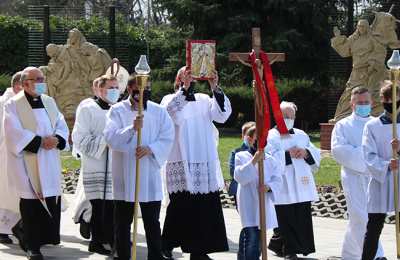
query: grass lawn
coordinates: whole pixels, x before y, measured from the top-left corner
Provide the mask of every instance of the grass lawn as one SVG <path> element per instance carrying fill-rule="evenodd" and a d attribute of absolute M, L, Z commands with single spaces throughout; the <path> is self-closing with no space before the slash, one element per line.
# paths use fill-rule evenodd
<path fill-rule="evenodd" d="M 223 173 L 224 179 L 230 179 L 229 172 L 229 168 L 228 161 L 230 153 L 232 150 L 240 146 L 241 144 L 240 134 L 221 134 L 219 141 L 218 152 L 219 150 L 219 156 Z M 324 156 L 321 162 L 321 166 L 319 171 L 315 175 L 317 185 L 331 185 L 338 186 L 340 178 L 340 167 L 332 158 L 328 156 Z M 70 152 L 62 152 L 62 169 L 74 170 L 80 168 L 80 162 L 73 157 Z M 310 135 L 313 143 L 318 147 L 320 146 L 319 141 L 319 133 L 313 131 Z"/>
<path fill-rule="evenodd" d="M 63 171 L 66 170 L 74 170 L 80 168 L 80 161 L 75 159 L 72 155 L 71 152 L 63 152 L 61 153 L 62 163 L 62 167 Z"/>

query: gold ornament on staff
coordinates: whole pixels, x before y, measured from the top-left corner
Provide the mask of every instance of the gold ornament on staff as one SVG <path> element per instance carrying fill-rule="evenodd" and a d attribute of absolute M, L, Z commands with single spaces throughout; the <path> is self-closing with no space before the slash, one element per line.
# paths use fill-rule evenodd
<path fill-rule="evenodd" d="M 143 117 L 143 94 L 144 90 L 147 85 L 148 77 L 149 79 L 150 68 L 147 61 L 146 55 L 141 55 L 138 63 L 135 67 L 136 77 L 136 84 L 138 88 L 139 92 L 139 105 L 138 110 L 137 117 Z M 136 173 L 135 186 L 134 209 L 134 213 L 132 245 L 132 260 L 137 260 L 137 228 L 138 216 L 139 200 L 140 178 L 140 160 L 136 157 Z M 137 147 L 141 147 L 141 127 L 137 131 Z"/>
<path fill-rule="evenodd" d="M 392 131 L 393 139 L 398 139 L 397 128 L 397 86 L 399 77 L 400 69 L 400 56 L 398 50 L 394 50 L 390 59 L 388 60 L 387 65 L 390 69 L 391 73 L 392 85 Z M 393 179 L 394 183 L 394 195 L 395 217 L 395 225 L 396 241 L 396 245 L 397 259 L 400 259 L 400 245 L 399 212 L 399 207 L 398 203 L 399 201 L 398 194 L 399 196 L 398 175 L 399 173 L 398 168 L 396 170 L 392 170 Z M 392 154 L 392 160 L 398 160 L 398 155 L 396 149 L 393 149 Z"/>

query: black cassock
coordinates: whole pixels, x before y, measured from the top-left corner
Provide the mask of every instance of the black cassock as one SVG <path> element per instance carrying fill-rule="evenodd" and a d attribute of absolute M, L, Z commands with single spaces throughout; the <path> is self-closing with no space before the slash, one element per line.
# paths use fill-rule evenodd
<path fill-rule="evenodd" d="M 51 217 L 38 199 L 20 199 L 20 209 L 21 217 L 23 221 L 24 241 L 28 249 L 34 251 L 39 250 L 41 246 L 48 244 L 56 245 L 60 243 L 60 228 L 61 206 L 61 196 L 56 197 L 49 197 L 45 199 L 49 210 L 51 214 Z"/>
<path fill-rule="evenodd" d="M 197 254 L 206 254 L 216 252 L 228 251 L 229 249 L 227 241 L 225 225 L 219 193 L 218 191 L 205 194 L 190 194 L 188 191 L 169 194 L 170 200 L 168 207 L 162 235 L 163 248 L 167 250 L 171 250 L 176 247 L 181 247 L 182 251 L 186 253 Z"/>
<path fill-rule="evenodd" d="M 283 205 L 275 205 L 279 229 L 274 229 L 274 234 L 270 241 L 268 248 L 269 248 L 276 252 L 281 252 L 285 255 L 292 254 L 303 254 L 304 256 L 315 252 L 311 207 L 311 202 L 301 202 L 303 203 L 298 203 Z"/>

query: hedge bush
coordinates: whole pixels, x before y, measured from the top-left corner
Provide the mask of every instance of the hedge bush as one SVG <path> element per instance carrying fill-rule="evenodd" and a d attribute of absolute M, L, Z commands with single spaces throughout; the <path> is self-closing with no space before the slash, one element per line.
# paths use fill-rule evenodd
<path fill-rule="evenodd" d="M 0 51 L 1 55 L 0 60 L 0 73 L 7 73 L 11 74 L 22 69 L 27 66 L 28 60 L 28 35 L 29 29 L 34 28 L 40 28 L 41 25 L 38 22 L 17 16 L 8 16 L 0 15 Z"/>
<path fill-rule="evenodd" d="M 0 74 L 0 93 L 3 93 L 6 89 L 6 88 L 10 87 L 11 78 L 12 76 L 8 74 L 2 73 L 4 74 Z"/>

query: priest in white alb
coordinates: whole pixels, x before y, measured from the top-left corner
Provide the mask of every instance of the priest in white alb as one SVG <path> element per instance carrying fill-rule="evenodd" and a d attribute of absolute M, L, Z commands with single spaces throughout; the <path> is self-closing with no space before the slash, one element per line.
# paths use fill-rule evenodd
<path fill-rule="evenodd" d="M 6 102 L 22 90 L 20 79 L 22 72 L 17 72 L 12 76 L 11 83 L 11 87 L 7 88 L 4 94 L 0 98 L 0 161 L 3 165 L 0 169 L 0 199 L 0 210 L 0 243 L 7 244 L 11 244 L 12 240 L 8 237 L 12 232 L 12 228 L 16 229 L 20 229 L 20 223 L 18 223 L 20 219 L 19 208 L 19 198 L 14 190 L 10 186 L 9 177 L 11 177 L 12 173 L 8 174 L 6 164 L 7 162 L 5 138 L 3 126 L 4 107 Z"/>
<path fill-rule="evenodd" d="M 43 74 L 37 67 L 27 67 L 22 71 L 21 79 L 23 90 L 7 102 L 4 109 L 4 129 L 6 137 L 7 157 L 7 171 L 13 173 L 12 182 L 20 199 L 20 211 L 23 224 L 28 260 L 42 260 L 43 256 L 40 251 L 40 247 L 46 244 L 51 244 L 55 245 L 60 243 L 61 187 L 61 170 L 60 151 L 66 147 L 69 133 L 68 128 L 63 116 L 58 109 L 54 99 L 44 94 L 47 88 Z"/>
<path fill-rule="evenodd" d="M 315 147 L 311 142 L 309 136 L 303 131 L 294 127 L 295 118 L 297 109 L 295 103 L 282 101 L 280 105 L 286 126 L 289 131 L 288 135 L 281 135 L 275 127 L 269 131 L 268 140 L 267 151 L 274 155 L 275 153 L 278 159 L 281 152 L 282 163 L 285 165 L 282 172 L 283 184 L 279 193 L 275 198 L 275 205 L 279 227 L 270 242 L 269 248 L 278 254 L 283 255 L 284 259 L 291 260 L 298 259 L 297 254 L 307 255 L 315 252 L 313 228 L 311 209 L 311 202 L 319 200 L 313 174 L 318 170 L 320 162 L 320 150 Z"/>
<path fill-rule="evenodd" d="M 217 146 L 214 132 L 215 128 L 213 122 L 224 123 L 229 117 L 232 111 L 230 101 L 218 85 L 218 76 L 215 71 L 214 79 L 208 81 L 213 96 L 201 93 L 195 93 L 192 78 L 189 70 L 184 67 L 178 71 L 175 86 L 175 93 L 165 96 L 161 102 L 167 109 L 175 125 L 175 141 L 166 165 L 166 173 L 167 185 L 170 201 L 167 210 L 163 233 L 163 250 L 165 256 L 172 256 L 172 250 L 176 247 L 181 247 L 182 251 L 190 254 L 190 260 L 205 260 L 210 259 L 208 253 L 227 251 L 228 247 L 225 225 L 219 193 L 224 186 L 218 155 Z"/>
<path fill-rule="evenodd" d="M 174 130 L 173 123 L 165 108 L 149 100 L 151 91 L 149 88 L 145 89 L 143 99 L 144 111 L 142 117 L 137 116 L 139 104 L 139 93 L 134 75 L 128 81 L 129 98 L 113 105 L 107 115 L 107 120 L 104 132 L 105 139 L 112 150 L 112 170 L 113 192 L 115 203 L 115 241 L 118 260 L 129 260 L 131 256 L 131 226 L 133 219 L 135 192 L 136 158 L 140 159 L 140 180 L 139 201 L 147 244 L 147 260 L 159 260 L 170 259 L 162 255 L 161 248 L 161 231 L 159 217 L 163 196 L 161 168 L 166 162 L 174 140 Z M 142 145 L 137 147 L 137 132 L 138 128 L 142 128 Z"/>
<path fill-rule="evenodd" d="M 361 259 L 362 252 L 365 233 L 368 220 L 367 199 L 368 184 L 370 180 L 370 174 L 364 161 L 363 157 L 361 144 L 364 127 L 367 122 L 374 118 L 370 116 L 371 108 L 371 96 L 367 89 L 362 87 L 355 87 L 351 93 L 351 106 L 353 113 L 349 116 L 337 122 L 332 132 L 331 143 L 331 152 L 333 157 L 341 166 L 341 178 L 346 200 L 348 216 L 349 220 L 342 247 L 342 259 L 351 260 L 357 260 Z M 383 249 L 380 244 L 376 257 L 383 257 Z"/>
<path fill-rule="evenodd" d="M 104 247 L 103 244 L 108 244 L 112 248 L 114 240 L 113 224 L 114 218 L 114 204 L 112 190 L 112 185 L 111 166 L 112 158 L 103 133 L 106 122 L 106 115 L 112 105 L 118 101 L 120 94 L 117 80 L 114 76 L 108 75 L 103 75 L 98 82 L 97 99 L 89 99 L 85 103 L 81 104 L 77 113 L 74 128 L 72 132 L 72 140 L 81 157 L 81 173 L 83 177 L 83 187 L 86 199 L 90 201 L 91 207 L 91 217 L 90 221 L 91 233 L 91 239 L 88 251 L 106 255 L 112 253 Z"/>

